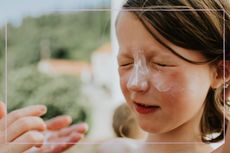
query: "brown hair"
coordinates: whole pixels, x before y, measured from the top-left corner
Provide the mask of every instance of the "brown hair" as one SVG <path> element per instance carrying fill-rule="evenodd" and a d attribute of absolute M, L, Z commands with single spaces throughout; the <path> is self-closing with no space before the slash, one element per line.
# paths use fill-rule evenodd
<path fill-rule="evenodd" d="M 223 51 L 225 48 L 225 59 L 230 61 L 230 4 L 228 0 L 128 0 L 123 6 L 124 9 L 128 9 L 136 15 L 147 29 L 159 42 L 163 44 L 146 25 L 146 21 L 165 38 L 174 44 L 178 46 L 200 52 L 207 58 L 207 61 L 201 62 L 190 61 L 190 60 L 183 57 L 178 54 L 171 49 L 170 49 L 173 53 L 187 61 L 194 64 L 211 64 L 215 66 L 219 61 L 223 60 Z M 224 136 L 224 130 L 223 123 L 224 125 L 223 108 L 224 103 L 223 100 L 223 85 L 217 89 L 210 89 L 206 98 L 204 111 L 200 123 L 200 128 L 203 142 L 216 142 L 222 140 Z M 217 137 L 209 138 L 207 137 L 213 133 L 220 133 Z M 170 9 L 174 10 L 177 9 L 177 11 L 170 11 Z M 224 126 L 227 127 L 227 120 Z M 225 37 L 225 44 L 223 43 Z M 224 22 L 224 17 L 225 19 L 225 25 Z M 168 11 L 163 11 L 167 9 Z"/>

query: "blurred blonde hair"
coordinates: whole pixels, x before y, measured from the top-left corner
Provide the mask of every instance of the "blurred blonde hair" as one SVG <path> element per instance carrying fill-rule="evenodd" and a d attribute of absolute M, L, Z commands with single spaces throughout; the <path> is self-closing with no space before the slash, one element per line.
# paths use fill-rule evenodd
<path fill-rule="evenodd" d="M 139 127 L 134 114 L 127 105 L 128 104 L 124 103 L 120 105 L 115 109 L 113 117 L 113 128 L 115 133 L 117 137 L 121 137 L 134 138 L 134 139 L 139 138 L 140 134 L 140 130 L 141 130 Z"/>

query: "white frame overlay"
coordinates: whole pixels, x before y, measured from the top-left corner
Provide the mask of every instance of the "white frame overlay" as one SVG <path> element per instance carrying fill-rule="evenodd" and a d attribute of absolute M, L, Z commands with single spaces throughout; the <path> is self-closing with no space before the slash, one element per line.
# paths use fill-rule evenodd
<path fill-rule="evenodd" d="M 219 11 L 223 12 L 223 32 L 223 61 L 225 61 L 225 40 L 226 42 L 225 33 L 225 16 L 226 12 L 225 9 L 193 9 L 181 6 L 165 7 L 160 6 L 160 7 L 149 8 L 139 9 L 126 9 L 120 10 L 122 9 L 67 9 L 53 10 L 51 11 L 58 12 L 62 12 L 60 13 L 72 11 L 85 12 L 90 11 L 88 12 L 107 11 L 133 11 L 163 11 L 167 12 L 172 11 Z M 8 49 L 8 44 L 7 40 L 8 36 L 8 23 L 6 20 L 5 25 L 5 49 L 4 72 L 4 100 L 7 108 L 8 100 L 7 96 L 8 94 L 8 63 L 8 53 L 7 55 Z M 136 142 L 137 144 L 141 143 L 148 144 L 204 144 L 201 142 Z M 83 144 L 90 145 L 97 144 L 101 144 L 103 143 L 96 142 L 92 142 L 88 141 L 90 142 L 77 142 L 77 144 Z M 6 129 L 7 123 L 7 116 L 5 119 L 5 144 L 9 144 L 9 142 L 7 142 L 7 127 Z M 223 124 L 224 133 L 227 133 L 226 132 L 225 125 L 224 127 L 225 123 L 226 110 L 224 109 Z M 223 62 L 223 71 L 224 81 L 226 84 L 225 71 L 225 62 Z M 223 94 L 223 100 L 226 101 L 225 93 L 225 89 L 224 87 Z M 10 143 L 13 144 L 30 144 L 28 143 Z M 64 144 L 62 143 L 45 143 L 48 144 Z M 225 143 L 225 134 L 224 135 L 223 143 Z M 224 107 L 225 109 L 226 108 L 226 104 L 224 102 Z M 74 143 L 66 143 L 69 144 L 76 144 Z M 224 86 L 226 85 L 225 83 Z"/>

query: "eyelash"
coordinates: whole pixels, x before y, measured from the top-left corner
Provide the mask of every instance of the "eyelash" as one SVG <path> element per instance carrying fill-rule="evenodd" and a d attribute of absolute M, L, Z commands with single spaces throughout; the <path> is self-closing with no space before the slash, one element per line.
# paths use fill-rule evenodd
<path fill-rule="evenodd" d="M 151 63 L 160 67 L 168 67 L 168 65 L 159 63 L 155 63 L 153 62 Z M 120 67 L 127 67 L 132 65 L 134 63 L 129 63 L 125 64 L 121 64 Z"/>
<path fill-rule="evenodd" d="M 155 64 L 162 67 L 167 67 L 169 65 L 157 63 L 153 63 Z"/>
<path fill-rule="evenodd" d="M 126 64 L 122 64 L 119 66 L 124 67 L 129 66 L 133 64 L 134 63 L 128 63 Z"/>
<path fill-rule="evenodd" d="M 163 68 L 164 67 L 169 67 L 169 65 L 165 64 L 158 63 L 154 62 L 150 62 L 155 66 L 158 66 Z"/>

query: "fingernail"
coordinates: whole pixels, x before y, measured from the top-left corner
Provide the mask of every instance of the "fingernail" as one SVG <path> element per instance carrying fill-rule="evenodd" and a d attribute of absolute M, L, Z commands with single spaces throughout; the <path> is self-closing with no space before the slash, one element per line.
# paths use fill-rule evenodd
<path fill-rule="evenodd" d="M 88 127 L 89 128 L 87 123 L 81 123 L 81 126 L 87 131 L 88 131 Z"/>
<path fill-rule="evenodd" d="M 39 105 L 39 107 L 40 111 L 45 113 L 46 111 L 47 113 L 47 107 L 44 105 Z"/>
<path fill-rule="evenodd" d="M 73 133 L 69 139 L 69 141 L 76 141 L 77 140 L 78 141 L 82 139 L 83 137 L 84 139 L 84 135 L 82 134 L 77 133 Z"/>
<path fill-rule="evenodd" d="M 72 121 L 72 120 L 71 116 L 67 115 L 65 115 L 65 116 L 69 123 L 73 122 Z"/>
<path fill-rule="evenodd" d="M 88 131 L 88 127 L 89 128 L 87 123 L 80 123 L 76 124 L 76 126 L 78 130 L 78 132 L 84 133 Z"/>

